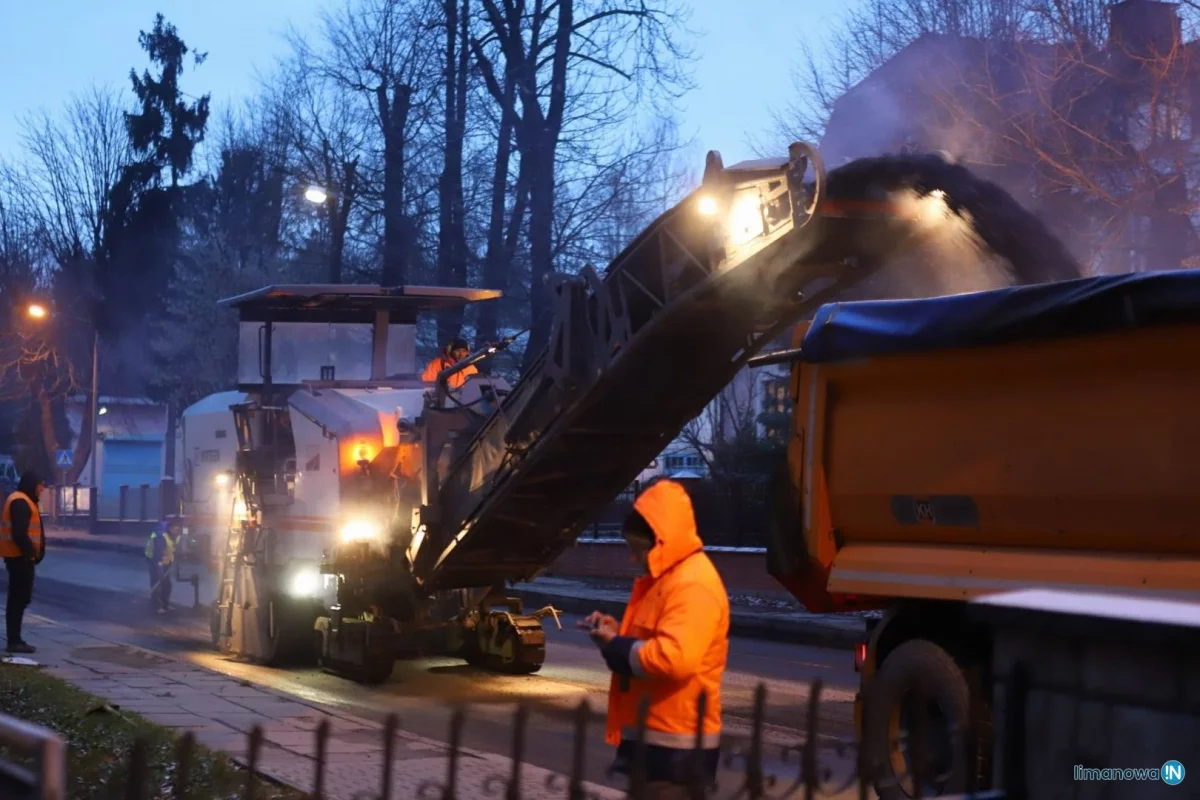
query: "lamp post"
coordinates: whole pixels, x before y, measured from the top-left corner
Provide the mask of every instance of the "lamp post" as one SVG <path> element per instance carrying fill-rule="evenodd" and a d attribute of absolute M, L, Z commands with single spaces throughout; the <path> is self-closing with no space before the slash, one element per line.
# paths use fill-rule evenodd
<path fill-rule="evenodd" d="M 92 341 L 91 415 L 92 419 L 92 433 L 89 477 L 89 482 L 92 493 L 91 500 L 95 500 L 98 493 L 96 489 L 98 450 L 99 437 L 98 432 L 99 417 L 101 413 L 99 405 L 98 386 L 98 371 L 99 339 L 98 331 L 94 327 Z M 35 320 L 44 320 L 50 315 L 45 305 L 37 303 L 31 303 L 27 308 L 27 316 Z"/>
<path fill-rule="evenodd" d="M 91 398 L 92 435 L 89 471 L 89 511 L 95 518 L 95 511 L 91 505 L 99 499 L 99 491 L 96 486 L 99 436 L 98 432 L 100 411 L 99 406 L 98 383 L 98 364 L 99 342 L 98 331 L 93 325 Z"/>
<path fill-rule="evenodd" d="M 306 201 L 321 208 L 326 217 L 330 233 L 329 272 L 329 280 L 333 283 L 341 283 L 341 263 L 342 247 L 341 242 L 344 234 L 339 228 L 340 223 L 337 213 L 336 205 L 333 201 L 333 196 L 329 190 L 317 184 L 311 184 L 304 190 L 304 197 Z"/>

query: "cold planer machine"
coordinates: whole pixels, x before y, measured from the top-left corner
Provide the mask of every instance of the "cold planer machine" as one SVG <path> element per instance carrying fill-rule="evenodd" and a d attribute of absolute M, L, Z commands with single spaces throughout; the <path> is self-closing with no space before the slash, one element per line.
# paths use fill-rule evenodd
<path fill-rule="evenodd" d="M 442 373 L 418 420 L 400 423 L 400 446 L 419 454 L 419 466 L 406 476 L 385 546 L 364 542 L 340 543 L 329 551 L 321 571 L 337 577 L 337 601 L 317 625 L 325 667 L 369 681 L 384 680 L 399 653 L 432 647 L 503 672 L 534 672 L 546 655 L 542 621 L 553 608 L 526 615 L 505 586 L 533 578 L 574 542 L 580 531 L 633 480 L 734 377 L 758 350 L 835 295 L 861 280 L 922 236 L 910 197 L 939 191 L 945 164 L 937 159 L 915 160 L 901 169 L 872 158 L 826 172 L 814 147 L 796 142 L 786 158 L 746 162 L 725 168 L 718 153 L 709 152 L 702 185 L 643 231 L 601 274 L 590 268 L 552 280 L 554 311 L 548 346 L 512 389 L 463 403 L 446 386 L 461 364 Z M 467 360 L 477 364 L 508 344 L 484 346 Z"/>

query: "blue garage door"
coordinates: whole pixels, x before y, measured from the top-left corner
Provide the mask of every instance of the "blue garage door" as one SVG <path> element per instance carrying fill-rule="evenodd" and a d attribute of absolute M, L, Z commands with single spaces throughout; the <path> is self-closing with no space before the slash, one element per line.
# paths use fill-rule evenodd
<path fill-rule="evenodd" d="M 151 487 L 148 499 L 148 512 L 151 517 L 158 516 L 157 497 L 162 474 L 162 441 L 134 441 L 106 440 L 103 444 L 103 475 L 101 483 L 100 517 L 112 519 L 118 517 L 121 485 L 129 486 L 126 513 L 127 518 L 137 518 L 140 510 L 140 486 L 145 484 Z"/>

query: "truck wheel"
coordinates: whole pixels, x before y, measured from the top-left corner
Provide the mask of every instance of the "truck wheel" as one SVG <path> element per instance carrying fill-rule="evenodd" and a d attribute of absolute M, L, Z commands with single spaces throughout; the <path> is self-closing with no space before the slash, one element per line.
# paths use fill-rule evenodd
<path fill-rule="evenodd" d="M 968 774 L 977 764 L 978 753 L 967 756 L 968 729 L 971 724 L 971 694 L 964 671 L 945 650 L 931 641 L 918 639 L 903 643 L 885 658 L 865 698 L 863 737 L 864 755 L 880 800 L 901 800 L 916 796 L 913 778 L 914 764 L 919 766 L 923 797 L 966 792 Z M 920 734 L 916 733 L 919 714 L 918 693 L 925 697 L 925 712 Z M 921 738 L 920 750 L 924 754 L 918 761 L 913 739 Z"/>

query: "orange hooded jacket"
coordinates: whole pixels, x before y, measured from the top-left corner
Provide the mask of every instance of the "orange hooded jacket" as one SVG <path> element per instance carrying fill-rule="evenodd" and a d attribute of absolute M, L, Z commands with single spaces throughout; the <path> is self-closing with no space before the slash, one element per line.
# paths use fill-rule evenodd
<path fill-rule="evenodd" d="M 648 575 L 636 581 L 620 626 L 620 635 L 605 648 L 605 659 L 614 670 L 609 693 L 606 741 L 615 747 L 622 739 L 635 741 L 638 710 L 644 696 L 650 698 L 645 740 L 648 745 L 689 749 L 695 747 L 700 693 L 708 694 L 703 726 L 703 748 L 719 747 L 721 724 L 720 684 L 728 656 L 729 605 L 726 589 L 715 567 L 703 551 L 690 499 L 680 483 L 662 480 L 644 491 L 633 506 L 654 532 L 656 540 L 648 555 Z"/>
<path fill-rule="evenodd" d="M 440 372 L 453 366 L 456 362 L 447 356 L 443 355 L 435 358 L 428 364 L 422 375 L 421 381 L 431 383 L 436 382 Z M 472 365 L 466 367 L 461 371 L 453 375 L 448 379 L 447 383 L 449 390 L 456 390 L 462 387 L 470 376 L 478 373 L 477 367 Z"/>

